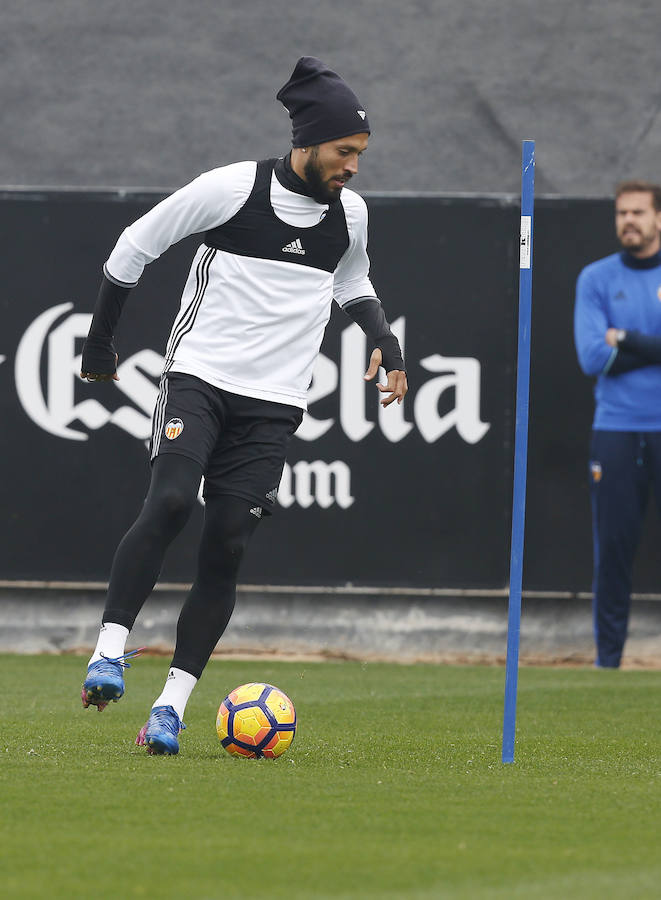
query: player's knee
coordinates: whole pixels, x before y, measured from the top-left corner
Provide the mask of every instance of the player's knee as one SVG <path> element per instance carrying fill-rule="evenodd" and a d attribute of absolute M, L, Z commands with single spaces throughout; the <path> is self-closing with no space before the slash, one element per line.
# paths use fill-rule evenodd
<path fill-rule="evenodd" d="M 199 486 L 202 475 L 202 467 L 194 461 L 186 457 L 175 454 L 167 454 L 157 457 L 154 463 L 150 488 L 145 503 L 145 513 L 149 518 L 165 525 L 184 523 L 194 507 L 197 500 Z"/>
<path fill-rule="evenodd" d="M 200 560 L 201 568 L 216 579 L 233 581 L 238 571 L 252 532 L 249 528 L 236 527 L 231 529 L 226 527 L 206 533 L 201 547 Z"/>
<path fill-rule="evenodd" d="M 213 495 L 208 498 L 205 513 L 205 527 L 200 550 L 200 564 L 202 569 L 214 577 L 232 581 L 237 573 L 248 544 L 259 520 L 250 512 L 251 504 L 237 498 Z"/>
<path fill-rule="evenodd" d="M 159 515 L 168 521 L 176 522 L 189 516 L 195 502 L 195 497 L 188 492 L 176 485 L 163 486 L 159 491 L 158 496 L 154 500 L 154 505 L 158 509 Z"/>
<path fill-rule="evenodd" d="M 234 533 L 225 537 L 218 549 L 217 561 L 219 568 L 229 575 L 233 575 L 237 572 L 245 551 L 248 541 L 248 535 L 241 533 Z"/>

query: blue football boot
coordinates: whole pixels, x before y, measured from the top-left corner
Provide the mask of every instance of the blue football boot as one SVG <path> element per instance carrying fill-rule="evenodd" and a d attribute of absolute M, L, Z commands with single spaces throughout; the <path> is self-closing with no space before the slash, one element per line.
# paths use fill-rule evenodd
<path fill-rule="evenodd" d="M 135 743 L 140 746 L 145 746 L 148 752 L 153 755 L 176 755 L 179 751 L 178 736 L 186 727 L 172 706 L 167 705 L 152 708 L 148 721 L 139 732 Z"/>
<path fill-rule="evenodd" d="M 82 687 L 81 696 L 83 707 L 96 706 L 100 713 L 111 701 L 116 702 L 123 696 L 125 689 L 123 675 L 124 668 L 130 668 L 130 664 L 124 660 L 137 656 L 144 648 L 140 648 L 117 658 L 104 657 L 89 666 L 87 676 Z"/>

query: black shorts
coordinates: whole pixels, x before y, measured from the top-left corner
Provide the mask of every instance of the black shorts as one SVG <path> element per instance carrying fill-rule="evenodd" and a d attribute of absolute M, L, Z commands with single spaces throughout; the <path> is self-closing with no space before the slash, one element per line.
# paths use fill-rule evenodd
<path fill-rule="evenodd" d="M 194 376 L 180 373 L 170 373 L 162 378 L 152 425 L 151 460 L 164 453 L 174 453 L 188 457 L 201 464 L 204 474 L 204 497 L 225 494 L 243 498 L 261 508 L 264 514 L 270 514 L 274 506 L 287 452 L 292 436 L 302 421 L 303 410 L 295 406 L 242 396 L 219 389 Z"/>

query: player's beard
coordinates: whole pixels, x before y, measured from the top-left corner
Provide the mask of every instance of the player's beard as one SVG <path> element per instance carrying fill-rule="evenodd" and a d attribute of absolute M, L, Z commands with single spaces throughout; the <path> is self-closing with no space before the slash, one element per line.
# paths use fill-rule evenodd
<path fill-rule="evenodd" d="M 636 227 L 629 226 L 624 232 L 624 230 L 618 235 L 619 241 L 624 250 L 628 251 L 634 254 L 643 253 L 657 241 L 658 233 L 656 227 L 651 227 L 646 231 Z"/>
<path fill-rule="evenodd" d="M 311 153 L 306 162 L 304 167 L 304 171 L 306 183 L 311 196 L 316 202 L 326 204 L 334 202 L 339 198 L 342 188 L 331 187 L 328 182 L 323 180 L 318 161 L 318 155 L 315 148 L 311 148 Z"/>

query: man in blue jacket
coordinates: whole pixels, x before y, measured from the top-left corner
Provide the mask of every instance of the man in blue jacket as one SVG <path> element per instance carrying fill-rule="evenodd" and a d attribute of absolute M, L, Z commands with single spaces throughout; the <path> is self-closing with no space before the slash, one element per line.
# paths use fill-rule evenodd
<path fill-rule="evenodd" d="M 597 653 L 595 665 L 607 668 L 619 668 L 628 626 L 633 563 L 651 488 L 661 513 L 661 186 L 642 181 L 629 181 L 617 186 L 615 202 L 615 228 L 622 250 L 589 265 L 580 273 L 577 283 L 575 313 L 575 340 L 579 363 L 586 375 L 596 376 L 594 416 L 590 457 L 594 557 L 593 590 L 594 629 Z"/>

